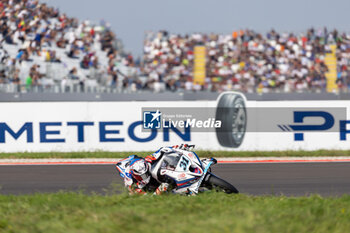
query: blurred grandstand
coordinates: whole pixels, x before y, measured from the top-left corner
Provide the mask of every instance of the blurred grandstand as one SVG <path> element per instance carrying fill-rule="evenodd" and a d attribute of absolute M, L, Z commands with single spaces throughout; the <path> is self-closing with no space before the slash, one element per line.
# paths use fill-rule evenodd
<path fill-rule="evenodd" d="M 131 76 L 128 66 L 133 65 L 132 57 L 123 55 L 122 47 L 120 42 L 109 28 L 109 25 L 105 22 L 95 25 L 87 21 L 81 22 L 74 18 L 69 18 L 64 14 L 60 14 L 58 9 L 50 8 L 45 4 L 41 4 L 37 1 L 25 0 L 1 0 L 0 5 L 1 16 L 0 21 L 1 44 L 0 57 L 1 64 L 0 80 L 2 92 L 27 92 L 34 91 L 39 92 L 46 91 L 50 92 L 81 91 L 106 91 L 106 87 L 113 88 L 117 86 L 117 75 L 118 69 L 126 75 Z"/>
<path fill-rule="evenodd" d="M 332 75 L 337 75 L 338 79 L 334 81 L 335 86 L 346 93 L 350 79 L 348 67 L 350 59 L 350 35 L 340 34 L 335 30 L 329 33 L 326 29 L 317 31 L 310 29 L 305 34 L 295 35 L 291 33 L 280 34 L 272 30 L 265 35 L 249 30 L 234 32 L 230 35 L 202 34 L 195 34 L 183 36 L 177 35 L 170 35 L 166 32 L 161 32 L 155 35 L 148 36 L 145 45 L 144 70 L 151 79 L 161 79 L 165 81 L 169 89 L 182 88 L 188 90 L 204 90 L 218 91 L 237 90 L 250 93 L 259 92 L 321 92 L 326 90 L 327 84 L 326 73 L 330 73 L 326 63 L 326 57 L 332 53 L 332 45 L 336 44 L 338 49 L 335 55 L 337 60 L 337 71 Z M 207 51 L 207 58 L 206 67 L 207 73 L 204 85 L 192 84 L 192 77 L 194 56 L 193 49 L 198 44 L 204 45 Z M 333 65 L 330 58 L 328 64 Z"/>
<path fill-rule="evenodd" d="M 264 35 L 251 30 L 236 31 L 229 35 L 207 34 L 175 35 L 164 31 L 147 33 L 144 42 L 144 53 L 142 62 L 135 61 L 133 55 L 123 53 L 121 41 L 117 39 L 106 21 L 96 24 L 86 21 L 80 22 L 61 13 L 56 9 L 32 0 L 0 0 L 0 37 L 1 41 L 0 58 L 0 92 L 94 92 L 101 93 L 151 91 L 159 92 L 166 91 L 210 91 L 217 92 L 229 90 L 236 90 L 248 93 L 266 93 L 275 92 L 279 93 L 302 92 L 348 92 L 350 85 L 350 75 L 348 67 L 350 63 L 350 34 L 329 31 L 325 28 L 321 30 L 310 29 L 297 35 L 292 33 L 281 33 L 271 30 Z M 195 64 L 194 50 L 195 46 L 204 46 L 206 53 L 206 61 L 205 65 L 206 75 L 202 83 L 194 82 L 193 76 Z"/>

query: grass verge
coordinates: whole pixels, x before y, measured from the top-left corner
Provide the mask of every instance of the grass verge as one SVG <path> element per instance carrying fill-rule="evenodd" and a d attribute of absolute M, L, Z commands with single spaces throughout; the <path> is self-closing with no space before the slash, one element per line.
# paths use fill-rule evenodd
<path fill-rule="evenodd" d="M 125 194 L 104 196 L 98 195 L 87 195 L 80 193 L 64 193 L 11 196 L 0 195 L 0 232 L 43 232 L 58 233 L 112 232 L 219 232 L 257 232 L 261 233 L 268 232 L 284 233 L 291 232 L 322 232 L 345 233 L 350 229 L 350 196 L 348 195 L 337 198 L 333 197 L 323 198 L 319 196 L 301 197 L 229 195 L 221 193 L 209 192 L 193 197 L 169 195 L 159 196 L 129 196 Z"/>
<path fill-rule="evenodd" d="M 319 150 L 315 151 L 195 151 L 201 157 L 265 157 L 305 157 L 328 156 L 350 156 L 350 150 Z M 98 151 L 96 152 L 60 152 L 36 153 L 32 152 L 14 153 L 0 153 L 0 158 L 40 158 L 123 158 L 135 153 L 138 155 L 145 156 L 150 154 L 154 152 L 112 152 Z"/>

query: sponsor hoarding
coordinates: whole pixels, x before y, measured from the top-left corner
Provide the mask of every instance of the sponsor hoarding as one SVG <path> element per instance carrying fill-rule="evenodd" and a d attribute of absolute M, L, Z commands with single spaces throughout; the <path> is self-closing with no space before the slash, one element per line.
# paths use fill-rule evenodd
<path fill-rule="evenodd" d="M 350 149 L 350 120 L 349 116 L 350 101 L 247 101 L 237 93 L 227 93 L 220 96 L 218 101 L 174 101 L 144 102 L 44 102 L 22 103 L 0 103 L 2 111 L 0 119 L 0 152 L 13 152 L 30 151 L 34 152 L 55 151 L 152 151 L 159 147 L 181 143 L 196 144 L 198 149 L 211 150 L 247 150 L 251 151 L 337 149 Z M 208 115 L 202 113 L 202 109 L 208 109 Z M 188 113 L 188 109 L 199 112 Z"/>

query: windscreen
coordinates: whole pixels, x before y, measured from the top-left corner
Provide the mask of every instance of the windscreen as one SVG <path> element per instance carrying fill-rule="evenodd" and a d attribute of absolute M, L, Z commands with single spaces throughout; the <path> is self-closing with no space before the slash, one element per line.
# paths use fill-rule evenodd
<path fill-rule="evenodd" d="M 170 155 L 165 155 L 165 157 L 162 163 L 161 167 L 163 167 L 170 170 L 175 170 L 176 167 L 179 161 L 181 156 L 177 154 L 168 154 Z"/>

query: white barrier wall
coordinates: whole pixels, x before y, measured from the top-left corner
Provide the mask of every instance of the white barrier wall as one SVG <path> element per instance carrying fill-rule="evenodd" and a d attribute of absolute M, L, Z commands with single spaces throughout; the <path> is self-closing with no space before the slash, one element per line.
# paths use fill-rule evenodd
<path fill-rule="evenodd" d="M 303 134 L 303 140 L 295 141 L 295 131 L 282 131 L 277 129 L 277 124 L 293 124 L 293 115 L 288 119 L 276 119 L 276 132 L 263 133 L 255 132 L 246 132 L 243 143 L 237 148 L 229 148 L 221 146 L 217 139 L 215 132 L 208 133 L 198 132 L 190 132 L 181 136 L 173 132 L 168 133 L 158 132 L 141 132 L 142 108 L 147 107 L 155 108 L 168 107 L 216 107 L 216 101 L 175 101 L 173 102 L 55 102 L 13 103 L 0 103 L 1 114 L 0 119 L 0 152 L 18 152 L 29 151 L 34 152 L 57 151 L 94 151 L 98 150 L 109 151 L 151 151 L 161 146 L 184 143 L 195 144 L 198 149 L 213 150 L 248 150 L 252 151 L 291 150 L 344 149 L 350 149 L 350 136 L 346 132 L 350 127 L 350 122 L 346 123 L 346 119 L 334 119 L 334 127 L 339 128 L 334 132 L 312 131 L 298 131 Z M 349 114 L 350 101 L 263 101 L 265 102 L 247 101 L 246 107 L 269 107 L 273 108 L 286 107 L 314 108 L 335 107 L 344 107 Z M 248 115 L 248 119 L 254 119 L 257 128 L 264 125 L 267 119 L 259 118 L 254 118 Z M 340 124 L 345 125 L 341 133 L 339 129 Z M 315 119 L 316 124 L 322 124 L 322 118 L 319 122 Z"/>

